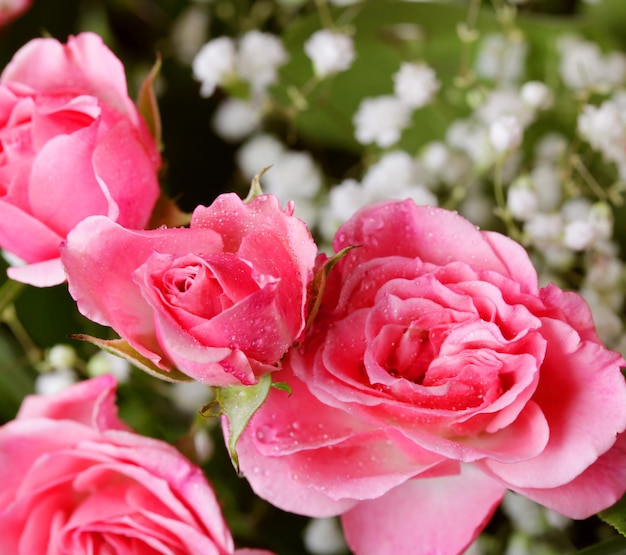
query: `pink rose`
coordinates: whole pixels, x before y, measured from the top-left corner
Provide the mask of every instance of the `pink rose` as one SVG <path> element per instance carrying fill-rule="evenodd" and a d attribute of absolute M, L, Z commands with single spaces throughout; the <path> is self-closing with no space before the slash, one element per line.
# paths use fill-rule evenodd
<path fill-rule="evenodd" d="M 93 214 L 106 215 L 126 227 L 141 228 L 146 226 L 159 193 L 157 171 L 160 165 L 160 156 L 144 122 L 128 95 L 123 66 L 97 35 L 85 33 L 69 39 L 66 46 L 53 39 L 34 39 L 19 50 L 0 76 L 0 247 L 28 264 L 9 268 L 10 278 L 37 286 L 48 286 L 60 283 L 65 279 L 59 259 L 59 244 L 78 222 Z"/>
<path fill-rule="evenodd" d="M 456 213 L 403 201 L 374 205 L 362 210 L 338 230 L 334 243 L 335 251 L 358 244 L 333 268 L 317 319 L 299 348 L 290 352 L 275 379 L 289 383 L 294 394 L 273 390 L 238 442 L 240 467 L 257 494 L 283 509 L 318 517 L 341 514 L 347 542 L 360 555 L 419 553 L 455 554 L 462 551 L 480 532 L 508 488 L 573 518 L 585 518 L 613 504 L 626 491 L 626 387 L 619 367 L 625 363 L 620 354 L 607 350 L 597 337 L 589 309 L 581 297 L 551 285 L 539 290 L 536 274 L 523 248 L 509 238 L 493 232 L 481 232 Z"/>
<path fill-rule="evenodd" d="M 67 273 L 70 292 L 82 313 L 92 320 L 112 328 L 141 354 L 164 370 L 175 367 L 197 380 L 211 385 L 252 384 L 261 376 L 275 370 L 278 362 L 304 328 L 307 291 L 316 255 L 316 247 L 305 224 L 293 216 L 293 206 L 283 212 L 275 196 L 263 195 L 246 205 L 235 194 L 223 194 L 209 207 L 196 207 L 189 228 L 130 231 L 103 217 L 92 217 L 79 224 L 68 236 L 67 243 L 62 249 L 62 259 Z"/>
<path fill-rule="evenodd" d="M 31 7 L 32 0 L 3 0 L 0 4 L 0 28 L 8 24 L 20 16 Z"/>
<path fill-rule="evenodd" d="M 49 397 L 34 395 L 26 398 L 16 419 L 0 428 L 0 552 L 7 554 L 87 555 L 92 553 L 193 555 L 262 554 L 267 552 L 248 550 L 235 551 L 231 535 L 224 521 L 216 498 L 200 469 L 194 466 L 169 444 L 132 433 L 118 418 L 114 402 L 115 380 L 109 375 L 76 384 L 59 395 Z"/>

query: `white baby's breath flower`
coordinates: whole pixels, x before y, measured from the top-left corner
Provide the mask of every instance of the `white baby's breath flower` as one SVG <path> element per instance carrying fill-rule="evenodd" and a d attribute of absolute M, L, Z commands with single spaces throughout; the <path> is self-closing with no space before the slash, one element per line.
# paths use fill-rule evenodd
<path fill-rule="evenodd" d="M 212 400 L 213 394 L 211 388 L 199 382 L 178 382 L 171 385 L 169 389 L 169 395 L 173 402 L 180 410 L 191 413 L 197 413 L 201 408 Z"/>
<path fill-rule="evenodd" d="M 465 153 L 474 163 L 479 168 L 485 168 L 490 166 L 494 161 L 495 157 L 494 150 L 490 142 L 488 128 L 482 123 L 470 118 L 454 121 L 449 127 L 446 134 L 446 140 L 450 146 Z"/>
<path fill-rule="evenodd" d="M 254 29 L 245 34 L 240 40 L 237 55 L 236 65 L 239 75 L 251 84 L 253 91 L 261 93 L 269 86 L 275 83 L 278 77 L 278 68 L 288 62 L 288 55 L 279 37 L 269 33 L 264 33 Z"/>
<path fill-rule="evenodd" d="M 330 212 L 339 223 L 345 222 L 359 209 L 366 204 L 368 200 L 365 192 L 359 182 L 353 179 L 347 179 L 339 184 L 331 188 L 329 195 L 329 204 Z"/>
<path fill-rule="evenodd" d="M 524 102 L 519 92 L 507 89 L 497 89 L 490 92 L 482 104 L 477 111 L 478 116 L 485 124 L 491 124 L 502 116 L 513 115 L 524 128 L 533 120 L 535 110 Z"/>
<path fill-rule="evenodd" d="M 539 161 L 539 163 L 533 167 L 529 175 L 531 180 L 534 185 L 534 189 L 538 200 L 538 208 L 542 211 L 549 212 L 557 209 L 561 202 L 562 198 L 561 176 L 559 168 L 554 163 Z"/>
<path fill-rule="evenodd" d="M 321 173 L 310 153 L 303 151 L 286 150 L 280 155 L 268 172 L 264 174 L 262 181 L 264 191 L 276 195 L 281 202 L 285 203 L 293 199 L 310 199 L 316 196 L 320 189 L 322 182 Z"/>
<path fill-rule="evenodd" d="M 225 140 L 234 142 L 242 140 L 256 130 L 261 122 L 259 109 L 249 102 L 238 98 L 230 97 L 221 102 L 213 117 L 213 125 L 214 129 L 219 136 Z"/>
<path fill-rule="evenodd" d="M 552 106 L 553 96 L 552 92 L 546 84 L 540 81 L 528 81 L 520 88 L 520 95 L 523 102 L 535 110 L 544 110 Z"/>
<path fill-rule="evenodd" d="M 531 500 L 527 498 L 509 491 L 505 495 L 502 502 L 501 507 L 503 511 L 511 520 L 515 529 L 530 535 L 538 535 L 545 531 L 547 527 L 543 514 L 543 507 Z"/>
<path fill-rule="evenodd" d="M 217 85 L 222 85 L 227 81 L 235 76 L 235 43 L 230 37 L 220 37 L 210 41 L 202 47 L 193 60 L 192 65 L 192 69 L 195 79 L 201 82 L 200 94 L 204 97 L 211 97 Z"/>
<path fill-rule="evenodd" d="M 415 63 L 403 62 L 398 72 L 393 75 L 395 95 L 405 104 L 414 109 L 422 107 L 431 102 L 440 87 L 440 82 L 437 80 L 435 71 L 425 63 Z"/>
<path fill-rule="evenodd" d="M 568 146 L 568 141 L 564 136 L 558 133 L 552 132 L 543 136 L 537 144 L 535 148 L 535 156 L 542 161 L 553 162 L 557 162 L 563 157 L 567 150 Z"/>
<path fill-rule="evenodd" d="M 193 435 L 193 442 L 195 454 L 198 461 L 201 465 L 209 461 L 215 450 L 215 448 L 213 440 L 206 429 L 200 427 Z"/>
<path fill-rule="evenodd" d="M 409 125 L 411 117 L 411 109 L 394 96 L 388 94 L 387 96 L 369 97 L 362 100 L 357 112 L 353 118 L 356 139 L 362 144 L 376 143 L 380 148 L 386 148 L 396 143 L 400 138 L 402 131 Z"/>
<path fill-rule="evenodd" d="M 559 44 L 561 55 L 560 71 L 563 82 L 572 89 L 577 90 L 587 88 L 599 90 L 621 86 L 626 79 L 626 56 L 618 52 L 612 52 L 606 55 L 603 54 L 598 44 L 575 37 L 566 36 L 562 38 Z"/>
<path fill-rule="evenodd" d="M 266 134 L 259 134 L 246 141 L 237 152 L 236 157 L 237 163 L 244 177 L 249 180 L 251 179 L 261 171 L 275 163 L 281 155 L 286 149 L 285 145 L 273 136 Z"/>
<path fill-rule="evenodd" d="M 433 141 L 425 146 L 421 153 L 421 159 L 425 169 L 432 176 L 437 177 L 441 174 L 448 163 L 450 159 L 450 150 L 443 142 Z"/>
<path fill-rule="evenodd" d="M 502 34 L 487 34 L 481 42 L 475 65 L 476 73 L 481 77 L 506 85 L 518 82 L 524 72 L 526 57 L 528 49 L 526 43 L 522 40 L 510 40 Z"/>
<path fill-rule="evenodd" d="M 571 222 L 577 220 L 584 220 L 588 219 L 592 206 L 592 202 L 588 199 L 584 197 L 575 197 L 569 199 L 563 203 L 560 209 L 560 214 L 565 222 Z"/>
<path fill-rule="evenodd" d="M 499 152 L 505 152 L 514 150 L 520 146 L 523 138 L 523 129 L 518 119 L 512 115 L 505 115 L 498 118 L 491 123 L 489 127 L 489 136 L 492 146 Z"/>
<path fill-rule="evenodd" d="M 374 164 L 367 170 L 362 180 L 363 188 L 373 196 L 379 198 L 385 194 L 390 195 L 416 182 L 416 167 L 414 159 L 405 151 L 395 150 L 385 154 Z"/>
<path fill-rule="evenodd" d="M 345 34 L 337 33 L 324 29 L 314 33 L 307 41 L 304 46 L 305 53 L 312 60 L 315 72 L 319 77 L 324 78 L 349 69 L 353 62 L 355 57 L 354 47 L 352 38 Z"/>
<path fill-rule="evenodd" d="M 560 214 L 556 213 L 549 214 L 540 212 L 533 215 L 525 221 L 523 230 L 530 242 L 542 249 L 550 245 L 557 245 L 563 232 L 564 222 Z"/>
<path fill-rule="evenodd" d="M 435 194 L 425 186 L 417 184 L 401 190 L 391 197 L 399 200 L 412 199 L 417 205 L 438 206 L 438 200 Z"/>
<path fill-rule="evenodd" d="M 600 151 L 607 160 L 617 162 L 623 160 L 625 156 L 624 146 L 626 142 L 626 119 L 622 111 L 617 103 L 609 100 L 604 102 L 598 107 L 586 104 L 578 118 L 578 130 L 582 138 L 588 141 L 594 149 Z"/>
<path fill-rule="evenodd" d="M 38 376 L 35 381 L 35 393 L 42 395 L 54 395 L 65 390 L 78 381 L 78 378 L 74 370 L 70 368 L 59 368 L 52 371 Z"/>
<path fill-rule="evenodd" d="M 527 220 L 537 211 L 538 205 L 538 199 L 531 180 L 526 176 L 522 176 L 514 181 L 509 187 L 507 195 L 507 207 L 512 216 L 516 219 L 523 221 Z"/>
<path fill-rule="evenodd" d="M 100 351 L 92 356 L 87 363 L 87 372 L 89 376 L 94 377 L 106 374 L 113 374 L 119 383 L 125 383 L 130 379 L 131 367 L 128 361 L 105 351 Z"/>
<path fill-rule="evenodd" d="M 311 519 L 304 532 L 304 543 L 308 551 L 316 555 L 331 555 L 345 551 L 347 547 L 337 519 L 333 517 L 327 518 L 319 518 Z"/>
<path fill-rule="evenodd" d="M 47 361 L 53 369 L 70 368 L 74 367 L 74 366 L 78 360 L 77 354 L 74 348 L 69 345 L 63 344 L 56 344 L 48 352 L 46 357 Z"/>
<path fill-rule="evenodd" d="M 585 220 L 575 220 L 566 224 L 564 231 L 563 244 L 568 248 L 574 251 L 580 251 L 585 250 L 591 247 L 596 239 L 596 234 L 592 222 Z"/>

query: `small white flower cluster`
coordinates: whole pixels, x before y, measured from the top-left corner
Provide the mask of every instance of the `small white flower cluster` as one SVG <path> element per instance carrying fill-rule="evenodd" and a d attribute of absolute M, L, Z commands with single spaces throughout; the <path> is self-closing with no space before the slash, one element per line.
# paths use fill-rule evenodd
<path fill-rule="evenodd" d="M 35 381 L 35 392 L 42 395 L 53 395 L 66 389 L 79 380 L 76 368 L 84 368 L 90 377 L 94 377 L 105 374 L 113 374 L 120 383 L 128 382 L 130 372 L 130 365 L 126 360 L 104 351 L 99 351 L 88 360 L 86 364 L 81 360 L 73 347 L 65 344 L 57 344 L 48 350 L 40 370 L 41 372 Z"/>
<path fill-rule="evenodd" d="M 305 52 L 312 62 L 316 75 L 322 79 L 336 74 L 340 72 L 348 70 L 351 66 L 355 58 L 354 44 L 352 38 L 346 34 L 331 31 L 326 29 L 322 29 L 314 33 L 307 41 L 304 46 Z"/>
<path fill-rule="evenodd" d="M 258 129 L 261 123 L 262 118 L 261 109 L 253 103 L 239 98 L 232 97 L 228 97 L 221 102 L 216 111 L 213 117 L 213 129 L 221 138 L 229 142 L 237 142 L 242 140 Z"/>
<path fill-rule="evenodd" d="M 249 83 L 253 97 L 262 96 L 269 86 L 276 83 L 278 75 L 278 68 L 288 62 L 288 55 L 279 37 L 271 34 L 254 30 L 247 33 L 237 42 L 229 37 L 221 37 L 211 40 L 202 47 L 195 57 L 192 63 L 192 68 L 194 76 L 201 84 L 200 94 L 205 97 L 211 96 L 217 86 L 227 86 L 239 80 Z"/>
<path fill-rule="evenodd" d="M 599 106 L 588 104 L 584 106 L 578 118 L 578 131 L 580 136 L 590 144 L 593 149 L 601 153 L 606 161 L 615 164 L 621 179 L 626 179 L 626 91 L 618 91 Z"/>
<path fill-rule="evenodd" d="M 433 69 L 424 63 L 414 63 L 404 62 L 398 71 L 393 75 L 394 89 L 394 94 L 364 98 L 353 118 L 356 139 L 362 144 L 376 143 L 380 148 L 387 148 L 398 142 L 404 129 L 410 125 L 413 111 L 430 103 L 440 88 L 440 84 Z"/>
<path fill-rule="evenodd" d="M 454 121 L 447 131 L 447 141 L 453 147 L 466 153 L 474 163 L 479 172 L 491 168 L 502 154 L 516 152 L 522 143 L 525 129 L 535 120 L 539 112 L 549 108 L 552 102 L 552 92 L 544 83 L 532 81 L 524 84 L 519 88 L 497 88 L 490 91 L 477 105 L 474 113 L 467 118 Z M 514 164 L 516 158 L 509 156 L 509 164 Z M 508 172 L 515 171 L 516 167 L 510 166 Z"/>
<path fill-rule="evenodd" d="M 619 52 L 612 52 L 608 54 L 603 54 L 598 45 L 594 42 L 584 40 L 578 37 L 566 36 L 559 41 L 559 48 L 561 56 L 560 69 L 561 78 L 567 87 L 576 90 L 586 89 L 597 90 L 613 89 L 622 85 L 626 82 L 626 55 Z"/>
<path fill-rule="evenodd" d="M 304 531 L 303 541 L 308 551 L 315 555 L 333 555 L 345 552 L 347 547 L 340 525 L 336 517 L 329 517 L 325 518 L 317 518 L 311 519 Z"/>
<path fill-rule="evenodd" d="M 501 33 L 492 33 L 484 36 L 481 41 L 475 63 L 476 74 L 481 78 L 495 82 L 502 86 L 513 85 L 520 81 L 524 73 L 528 47 L 521 34 L 510 34 L 506 36 Z"/>
<path fill-rule="evenodd" d="M 322 173 L 310 152 L 291 150 L 273 136 L 266 134 L 258 134 L 244 143 L 237 153 L 237 161 L 241 172 L 246 180 L 250 180 L 265 168 L 269 168 L 262 178 L 263 191 L 275 195 L 284 204 L 292 200 L 295 202 L 295 214 L 312 227 L 316 224 L 318 217 L 318 208 L 314 201 L 320 191 L 323 179 Z"/>
<path fill-rule="evenodd" d="M 347 179 L 330 190 L 327 208 L 321 211 L 320 229 L 326 238 L 330 239 L 340 224 L 346 221 L 360 208 L 370 203 L 386 199 L 401 199 L 412 198 L 417 204 L 437 206 L 438 202 L 436 195 L 428 188 L 429 177 L 420 161 L 412 157 L 406 151 L 396 150 L 384 154 L 380 159 L 367 170 L 360 183 L 354 179 Z"/>

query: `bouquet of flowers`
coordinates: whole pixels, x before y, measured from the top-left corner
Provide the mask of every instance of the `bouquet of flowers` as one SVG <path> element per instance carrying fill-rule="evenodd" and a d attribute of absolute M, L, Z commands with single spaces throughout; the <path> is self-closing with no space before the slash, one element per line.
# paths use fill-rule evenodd
<path fill-rule="evenodd" d="M 626 8 L 611 0 L 590 2 L 328 0 L 68 2 L 72 15 L 44 2 L 5 2 L 0 11 L 5 59 L 0 78 L 0 417 L 0 554 L 370 555 L 623 553 L 626 546 L 626 408 L 624 302 L 626 143 L 626 61 L 619 23 L 626 23 Z"/>

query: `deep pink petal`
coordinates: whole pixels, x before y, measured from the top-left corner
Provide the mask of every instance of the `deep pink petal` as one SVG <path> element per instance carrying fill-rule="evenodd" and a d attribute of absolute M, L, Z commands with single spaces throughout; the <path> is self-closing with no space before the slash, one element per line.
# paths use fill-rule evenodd
<path fill-rule="evenodd" d="M 463 466 L 460 474 L 437 478 L 410 480 L 378 499 L 363 501 L 341 516 L 346 539 L 355 555 L 390 555 L 416 553 L 427 555 L 456 555 L 464 550 L 481 532 L 504 495 L 505 489 L 492 479 L 471 467 Z"/>
<path fill-rule="evenodd" d="M 89 216 L 99 214 L 108 215 L 108 203 L 95 176 L 92 159 L 97 137 L 97 124 L 68 135 L 57 136 L 45 144 L 34 161 L 31 173 L 29 188 L 29 197 L 32 214 L 63 237 L 80 221 Z M 80 194 L 76 194 L 78 184 L 80 184 Z"/>
<path fill-rule="evenodd" d="M 27 262 L 38 262 L 59 257 L 59 247 L 63 237 L 32 216 L 21 209 L 0 200 L 0 239 L 0 246 Z M 28 241 L 24 241 L 24 234 L 28 235 Z"/>
<path fill-rule="evenodd" d="M 566 484 L 578 476 L 600 456 L 613 446 L 616 435 L 626 429 L 626 384 L 619 369 L 624 362 L 618 353 L 608 350 L 598 343 L 580 340 L 580 336 L 568 325 L 561 321 L 543 318 L 542 332 L 547 341 L 547 353 L 542 367 L 539 385 L 533 400 L 540 406 L 550 428 L 550 439 L 542 453 L 526 461 L 520 461 L 513 465 L 485 460 L 486 467 L 504 481 L 518 488 L 550 488 Z"/>
<path fill-rule="evenodd" d="M 127 230 L 105 217 L 95 216 L 82 221 L 69 235 L 66 243 L 61 249 L 61 257 L 67 274 L 70 293 L 77 302 L 80 311 L 91 320 L 111 327 L 127 340 L 140 352 L 159 365 L 164 354 L 156 341 L 153 309 L 144 299 L 140 289 L 130 278 L 131 274 L 144 263 L 154 251 L 181 255 L 190 252 L 219 252 L 221 248 L 221 239 L 209 230 L 201 229 L 163 229 L 144 231 Z M 106 280 L 101 279 L 106 274 Z"/>
<path fill-rule="evenodd" d="M 157 175 L 157 170 L 149 153 L 141 142 L 137 130 L 126 120 L 121 120 L 100 139 L 94 150 L 92 162 L 95 175 L 107 197 L 110 206 L 115 206 L 115 213 L 110 210 L 107 215 L 125 227 L 136 229 L 144 228 L 147 224 L 160 191 Z"/>
<path fill-rule="evenodd" d="M 238 444 L 242 470 L 257 493 L 283 509 L 314 516 L 337 514 L 337 504 L 350 500 L 376 497 L 419 473 L 429 471 L 445 460 L 439 455 L 423 450 L 405 438 L 393 426 L 375 428 L 355 419 L 347 413 L 322 404 L 309 393 L 305 384 L 289 375 L 288 369 L 275 374 L 275 381 L 287 381 L 293 392 L 288 398 L 283 391 L 273 390 L 261 409 L 256 413 Z M 281 487 L 277 489 L 274 477 L 279 468 L 281 473 Z M 310 495 L 311 501 L 304 502 Z"/>
<path fill-rule="evenodd" d="M 237 252 L 243 239 L 253 230 L 260 232 L 265 228 L 277 236 L 284 238 L 284 243 L 296 264 L 300 275 L 305 278 L 313 267 L 317 253 L 317 248 L 306 225 L 300 219 L 293 217 L 293 209 L 282 210 L 277 198 L 271 195 L 261 195 L 246 205 L 236 194 L 222 194 L 208 207 L 199 207 L 194 210 L 191 227 L 209 227 L 225 238 L 225 252 Z M 255 255 L 254 265 L 260 272 L 271 274 L 272 262 L 262 251 Z"/>
<path fill-rule="evenodd" d="M 115 401 L 116 380 L 110 375 L 105 375 L 93 379 L 81 382 L 72 387 L 53 396 L 37 395 L 31 395 L 25 398 L 20 408 L 17 418 L 22 420 L 26 419 L 43 418 L 58 420 L 71 420 L 99 430 L 128 428 L 118 419 Z"/>
<path fill-rule="evenodd" d="M 1 74 L 0 80 L 3 84 L 14 82 L 22 83 L 40 92 L 57 91 L 82 91 L 97 97 L 127 116 L 137 125 L 138 118 L 136 110 L 128 97 L 126 79 L 122 63 L 104 44 L 101 37 L 93 33 L 82 33 L 74 37 L 69 38 L 67 44 L 63 44 L 54 39 L 44 38 L 31 40 L 17 52 Z"/>
<path fill-rule="evenodd" d="M 544 489 L 530 488 L 512 488 L 517 492 L 566 516 L 576 519 L 585 519 L 609 507 L 622 498 L 626 490 L 626 435 L 622 433 L 618 435 L 616 443 L 608 452 L 600 456 L 587 470 L 570 482 L 560 487 Z"/>
<path fill-rule="evenodd" d="M 47 453 L 72 447 L 82 440 L 94 437 L 96 431 L 81 424 L 69 421 L 64 423 L 60 426 L 56 421 L 41 419 L 14 420 L 0 428 L 0 474 L 3 478 L 3 486 L 0 490 L 0 507 L 4 508 L 11 502 L 21 483 L 28 474 L 34 462 L 41 458 L 45 458 Z M 59 430 L 64 430 L 60 435 Z"/>
<path fill-rule="evenodd" d="M 453 212 L 428 206 L 418 206 L 411 200 L 400 202 L 388 202 L 371 205 L 358 212 L 354 217 L 339 228 L 333 244 L 336 253 L 347 246 L 362 245 L 352 256 L 346 258 L 346 265 L 350 267 L 360 261 L 380 257 L 404 256 L 408 258 L 416 258 L 440 266 L 453 262 L 463 262 L 470 265 L 474 270 L 492 270 L 512 278 L 522 284 L 527 292 L 537 292 L 537 277 L 529 258 L 522 247 L 507 237 L 482 233 L 467 220 Z M 399 241 L 397 237 L 411 237 L 411 241 Z"/>
<path fill-rule="evenodd" d="M 59 257 L 54 259 L 22 266 L 11 267 L 7 269 L 7 273 L 8 277 L 16 281 L 37 287 L 49 287 L 61 284 L 66 280 L 65 273 Z"/>

